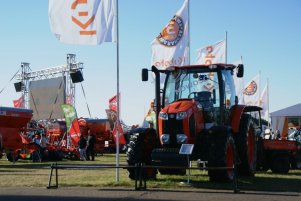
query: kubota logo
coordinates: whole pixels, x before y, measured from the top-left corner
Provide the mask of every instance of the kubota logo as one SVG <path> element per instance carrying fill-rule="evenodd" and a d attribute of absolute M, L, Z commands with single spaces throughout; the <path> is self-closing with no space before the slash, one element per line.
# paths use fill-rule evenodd
<path fill-rule="evenodd" d="M 173 18 L 168 24 L 162 31 L 157 38 L 158 41 L 163 45 L 169 47 L 176 46 L 181 39 L 184 33 L 184 25 L 183 21 L 181 17 L 175 15 Z"/>
<path fill-rule="evenodd" d="M 74 23 L 82 29 L 80 32 L 80 35 L 96 35 L 96 30 L 85 30 L 89 27 L 88 26 L 92 24 L 95 18 L 95 17 L 94 13 L 90 18 L 86 19 L 89 14 L 87 11 L 79 11 L 78 13 L 78 17 L 79 17 L 86 21 L 83 22 L 76 17 L 72 16 L 72 19 L 73 23 Z M 87 1 L 89 0 L 76 0 L 72 3 L 71 8 L 72 10 L 76 10 L 78 4 L 87 4 Z"/>
<path fill-rule="evenodd" d="M 258 86 L 257 88 L 257 83 L 254 81 L 252 81 L 247 87 L 247 89 L 246 87 L 243 93 L 246 95 L 250 96 L 255 94 L 257 90 Z"/>

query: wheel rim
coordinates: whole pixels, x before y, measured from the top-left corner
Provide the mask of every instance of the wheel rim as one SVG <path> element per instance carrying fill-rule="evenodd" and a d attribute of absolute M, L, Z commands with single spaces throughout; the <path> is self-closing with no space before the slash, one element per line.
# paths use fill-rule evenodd
<path fill-rule="evenodd" d="M 226 167 L 228 168 L 227 171 L 228 178 L 232 179 L 234 174 L 233 168 L 234 164 L 234 149 L 232 144 L 228 144 L 227 147 L 226 163 Z"/>
<path fill-rule="evenodd" d="M 254 162 L 254 143 L 253 132 L 251 128 L 249 128 L 248 133 L 248 161 L 249 167 L 252 167 Z"/>

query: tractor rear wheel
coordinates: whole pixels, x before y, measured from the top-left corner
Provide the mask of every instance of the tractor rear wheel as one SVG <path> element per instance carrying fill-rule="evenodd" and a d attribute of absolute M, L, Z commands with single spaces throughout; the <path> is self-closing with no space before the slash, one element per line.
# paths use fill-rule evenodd
<path fill-rule="evenodd" d="M 210 140 L 209 154 L 208 165 L 209 168 L 208 173 L 210 181 L 225 182 L 233 181 L 235 172 L 234 171 L 234 166 L 236 162 L 236 157 L 235 144 L 231 134 L 228 130 L 227 132 L 221 133 L 217 135 L 212 136 Z M 214 169 L 216 168 L 221 168 L 219 169 Z"/>
<path fill-rule="evenodd" d="M 129 166 L 134 166 L 138 164 L 142 163 L 146 165 L 151 165 L 151 153 L 152 151 L 155 147 L 157 143 L 156 132 L 154 129 L 148 128 L 146 129 L 140 130 L 140 132 L 135 134 L 131 135 L 130 141 L 127 146 L 127 152 L 126 150 L 127 158 L 127 162 Z M 156 178 L 157 170 L 153 168 L 146 168 L 143 173 L 146 179 L 154 179 Z M 138 174 L 137 176 L 135 168 L 128 168 L 129 176 L 130 179 L 134 179 L 138 178 Z"/>
<path fill-rule="evenodd" d="M 254 125 L 250 115 L 246 114 L 243 114 L 241 120 L 239 133 L 237 133 L 234 137 L 237 150 L 240 161 L 240 163 L 238 166 L 238 174 L 244 176 L 254 176 L 255 170 L 256 172 L 257 151 L 256 137 Z"/>

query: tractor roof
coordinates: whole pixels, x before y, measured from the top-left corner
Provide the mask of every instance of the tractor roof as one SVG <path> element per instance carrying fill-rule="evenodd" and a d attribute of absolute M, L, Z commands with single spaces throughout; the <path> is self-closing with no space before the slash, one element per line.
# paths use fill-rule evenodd
<path fill-rule="evenodd" d="M 237 67 L 236 65 L 230 64 L 216 63 L 218 64 L 212 64 L 194 65 L 178 66 L 171 66 L 166 69 L 167 70 L 185 69 L 190 69 L 201 68 L 218 69 L 216 68 L 223 69 L 227 69 L 231 70 Z"/>

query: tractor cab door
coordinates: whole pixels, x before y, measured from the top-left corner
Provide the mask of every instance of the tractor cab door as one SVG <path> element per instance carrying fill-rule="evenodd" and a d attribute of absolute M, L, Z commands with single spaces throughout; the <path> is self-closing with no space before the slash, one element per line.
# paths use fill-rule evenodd
<path fill-rule="evenodd" d="M 221 103 L 223 106 L 222 112 L 223 118 L 223 123 L 229 125 L 230 123 L 230 109 L 234 104 L 235 106 L 235 99 L 236 95 L 234 81 L 232 76 L 232 72 L 229 70 L 221 70 L 222 78 L 222 80 L 221 85 L 220 85 L 223 96 Z"/>

